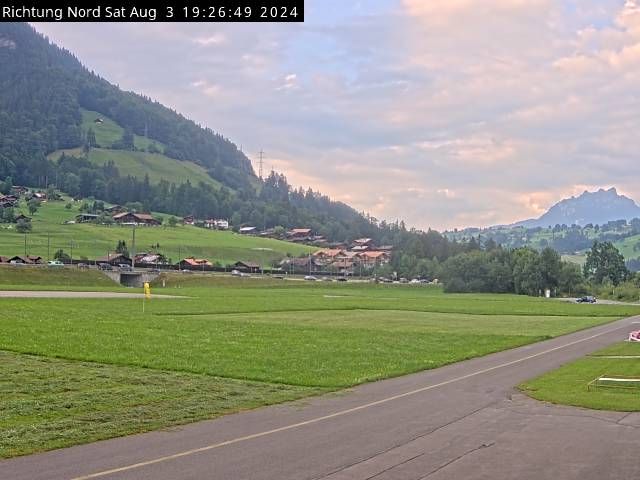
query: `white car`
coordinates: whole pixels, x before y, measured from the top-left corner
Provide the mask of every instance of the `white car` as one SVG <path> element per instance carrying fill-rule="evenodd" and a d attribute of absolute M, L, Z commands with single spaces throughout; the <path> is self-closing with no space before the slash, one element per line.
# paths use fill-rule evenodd
<path fill-rule="evenodd" d="M 317 281 L 317 278 L 314 276 L 308 275 L 304 277 L 304 280 L 309 281 Z"/>
<path fill-rule="evenodd" d="M 238 277 L 242 276 L 242 272 L 241 272 L 237 270 L 232 270 L 231 273 L 232 276 L 236 276 Z"/>
<path fill-rule="evenodd" d="M 48 267 L 53 267 L 57 268 L 64 267 L 64 263 L 58 260 L 52 260 L 47 262 Z"/>

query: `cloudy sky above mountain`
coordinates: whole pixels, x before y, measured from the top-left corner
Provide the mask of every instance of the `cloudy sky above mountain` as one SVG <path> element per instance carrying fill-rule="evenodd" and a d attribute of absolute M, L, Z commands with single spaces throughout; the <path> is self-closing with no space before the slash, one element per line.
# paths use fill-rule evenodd
<path fill-rule="evenodd" d="M 35 28 L 74 53 L 90 68 L 125 89 L 141 92 L 170 106 L 238 143 L 255 163 L 259 149 L 266 151 L 265 166 L 284 172 L 294 184 L 317 189 L 382 219 L 403 218 L 413 226 L 443 228 L 500 224 L 537 216 L 561 198 L 599 187 L 617 186 L 621 192 L 639 199 L 640 142 L 640 6 L 635 1 L 611 0 L 449 0 L 441 2 L 417 0 L 307 0 L 305 24 L 36 24 Z"/>

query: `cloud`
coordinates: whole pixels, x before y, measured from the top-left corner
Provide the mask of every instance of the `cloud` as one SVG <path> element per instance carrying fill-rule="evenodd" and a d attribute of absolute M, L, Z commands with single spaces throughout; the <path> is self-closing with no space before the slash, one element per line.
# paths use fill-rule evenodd
<path fill-rule="evenodd" d="M 405 219 L 410 226 L 444 228 L 505 223 L 536 216 L 560 199 L 584 187 L 615 186 L 640 200 L 640 187 L 634 180 L 640 173 L 640 136 L 634 134 L 640 121 L 640 10 L 638 2 L 615 0 L 450 0 L 441 2 L 417 0 L 371 0 L 358 6 L 336 0 L 308 0 L 305 24 L 225 25 L 144 24 L 134 25 L 78 24 L 72 29 L 54 23 L 35 26 L 70 49 L 100 74 L 128 89 L 144 92 L 236 141 L 252 159 L 264 148 L 274 167 L 285 172 L 293 183 L 323 191 L 379 218 Z M 108 46 L 94 38 L 112 38 Z"/>

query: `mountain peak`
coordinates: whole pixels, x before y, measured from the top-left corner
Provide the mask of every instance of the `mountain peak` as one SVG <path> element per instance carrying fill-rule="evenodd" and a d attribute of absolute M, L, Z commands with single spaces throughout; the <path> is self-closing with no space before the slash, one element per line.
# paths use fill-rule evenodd
<path fill-rule="evenodd" d="M 583 226 L 590 223 L 595 224 L 603 224 L 615 220 L 629 220 L 633 218 L 640 218 L 640 208 L 634 200 L 618 193 L 616 186 L 608 189 L 601 188 L 593 192 L 586 190 L 578 197 L 573 196 L 557 203 L 548 210 L 545 214 L 538 218 L 516 223 L 515 226 L 538 227 L 545 227 L 560 224 L 572 225 L 577 224 Z"/>

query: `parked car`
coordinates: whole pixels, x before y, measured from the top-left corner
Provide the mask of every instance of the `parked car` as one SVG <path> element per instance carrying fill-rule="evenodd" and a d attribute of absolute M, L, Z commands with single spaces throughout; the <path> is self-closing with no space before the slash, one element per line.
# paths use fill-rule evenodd
<path fill-rule="evenodd" d="M 78 263 L 77 266 L 77 268 L 82 269 L 88 269 L 89 267 L 89 265 L 85 263 Z"/>
<path fill-rule="evenodd" d="M 349 280 L 345 277 L 338 277 L 336 280 L 339 282 L 346 282 Z"/>
<path fill-rule="evenodd" d="M 119 264 L 118 266 L 120 270 L 125 271 L 132 271 L 132 266 L 128 264 Z"/>
<path fill-rule="evenodd" d="M 575 301 L 578 303 L 586 303 L 595 304 L 597 301 L 595 297 L 593 296 L 584 296 L 579 298 Z"/>
<path fill-rule="evenodd" d="M 311 275 L 308 275 L 304 277 L 304 280 L 309 281 L 317 281 L 317 279 L 316 277 Z"/>
<path fill-rule="evenodd" d="M 232 270 L 231 273 L 232 276 L 236 276 L 238 277 L 242 276 L 241 272 L 237 270 Z"/>
<path fill-rule="evenodd" d="M 596 298 L 593 296 L 584 296 L 579 298 L 575 301 L 578 303 L 596 303 Z"/>
<path fill-rule="evenodd" d="M 52 260 L 47 262 L 48 267 L 57 268 L 59 268 L 64 267 L 64 263 L 58 260 Z"/>
<path fill-rule="evenodd" d="M 111 271 L 113 270 L 113 266 L 111 264 L 107 263 L 99 263 L 98 265 L 98 269 L 100 270 L 107 271 Z"/>

